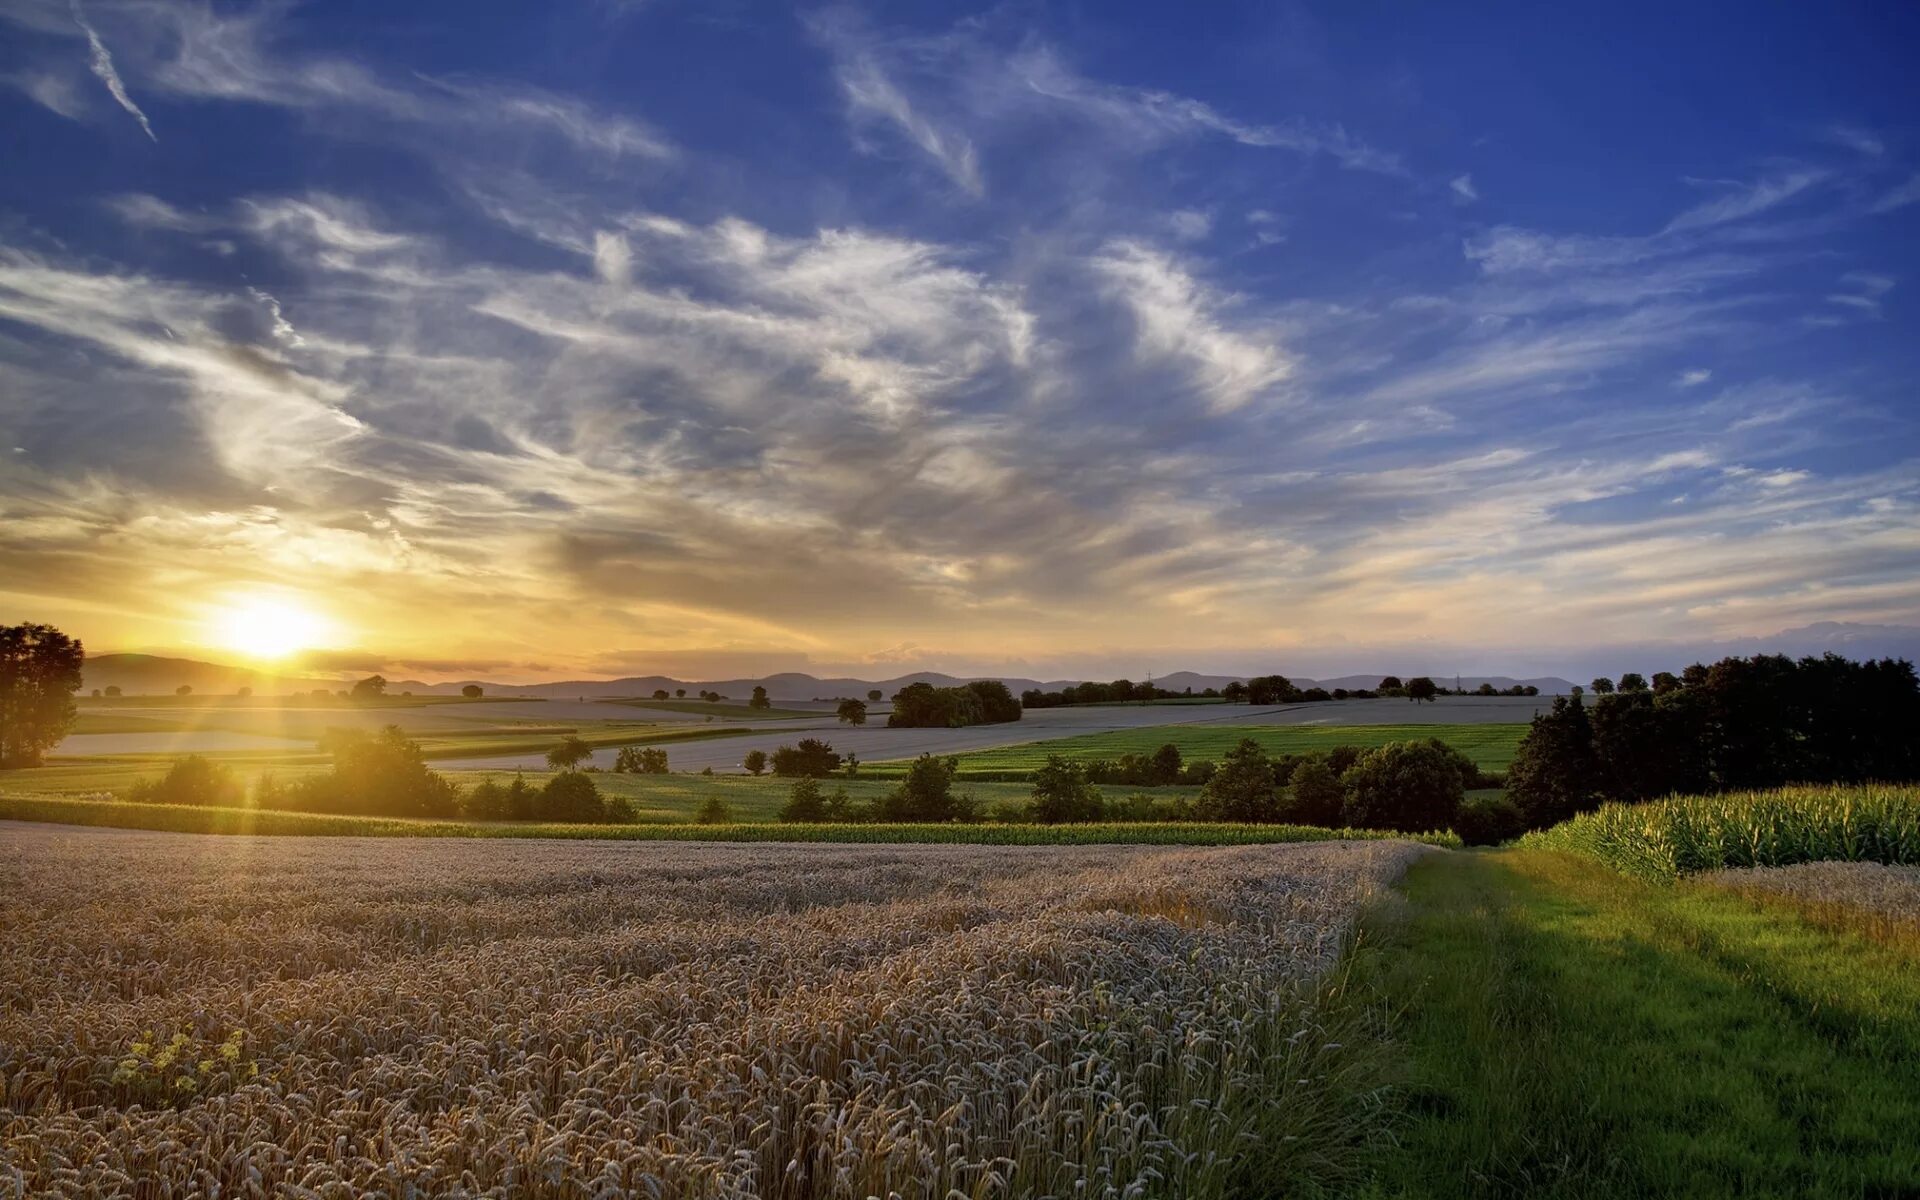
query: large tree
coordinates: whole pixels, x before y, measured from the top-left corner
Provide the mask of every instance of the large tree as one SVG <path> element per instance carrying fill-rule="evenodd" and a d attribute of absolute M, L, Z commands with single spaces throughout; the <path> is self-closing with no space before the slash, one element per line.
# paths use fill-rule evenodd
<path fill-rule="evenodd" d="M 867 708 L 866 703 L 857 699 L 848 698 L 840 701 L 835 713 L 840 721 L 857 726 L 863 726 L 867 719 Z"/>
<path fill-rule="evenodd" d="M 767 690 L 764 686 L 754 686 L 748 706 L 756 710 L 764 710 L 771 708 L 771 702 Z"/>
<path fill-rule="evenodd" d="M 1204 786 L 1196 805 L 1196 812 L 1202 819 L 1243 822 L 1272 822 L 1278 819 L 1279 807 L 1273 763 L 1255 740 L 1248 738 L 1227 754 L 1224 761 Z"/>
<path fill-rule="evenodd" d="M 82 685 L 83 648 L 81 642 L 48 625 L 26 624 L 0 627 L 0 767 L 37 766 L 46 752 L 65 738 L 77 715 L 72 695 Z"/>
<path fill-rule="evenodd" d="M 1430 678 L 1422 676 L 1411 678 L 1406 682 L 1405 690 L 1410 700 L 1417 703 L 1423 701 L 1433 701 L 1438 692 L 1436 686 Z"/>
<path fill-rule="evenodd" d="M 1518 747 L 1508 775 L 1507 794 L 1523 812 L 1530 828 L 1545 828 L 1597 805 L 1601 786 L 1601 770 L 1594 748 L 1592 724 L 1580 696 L 1556 697 L 1550 713 L 1536 716 Z"/>
<path fill-rule="evenodd" d="M 1443 745 L 1430 741 L 1393 743 L 1363 753 L 1343 777 L 1346 794 L 1343 815 L 1345 822 L 1352 827 L 1413 832 L 1450 829 L 1465 793 L 1460 762 Z"/>

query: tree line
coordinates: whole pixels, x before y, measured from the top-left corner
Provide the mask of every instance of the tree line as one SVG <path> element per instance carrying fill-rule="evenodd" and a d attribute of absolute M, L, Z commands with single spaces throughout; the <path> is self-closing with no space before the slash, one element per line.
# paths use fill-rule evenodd
<path fill-rule="evenodd" d="M 1537 716 L 1520 744 L 1506 788 L 1528 828 L 1543 828 L 1609 800 L 1631 802 L 1665 796 L 1777 787 L 1788 783 L 1903 782 L 1920 778 L 1920 690 L 1912 663 L 1894 658 L 1855 662 L 1830 652 L 1818 658 L 1760 655 L 1689 666 L 1679 674 L 1657 672 L 1650 682 L 1633 673 L 1596 690 L 1600 694 L 1590 710 L 1580 694 L 1556 699 L 1550 712 Z"/>

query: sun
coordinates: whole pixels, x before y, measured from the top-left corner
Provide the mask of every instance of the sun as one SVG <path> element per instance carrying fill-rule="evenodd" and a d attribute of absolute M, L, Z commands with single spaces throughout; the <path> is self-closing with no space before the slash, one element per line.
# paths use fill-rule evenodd
<path fill-rule="evenodd" d="M 215 633 L 220 643 L 230 649 L 258 659 L 278 659 L 323 643 L 329 634 L 329 622 L 314 612 L 295 603 L 270 598 L 250 597 L 234 603 L 221 610 L 214 619 Z"/>

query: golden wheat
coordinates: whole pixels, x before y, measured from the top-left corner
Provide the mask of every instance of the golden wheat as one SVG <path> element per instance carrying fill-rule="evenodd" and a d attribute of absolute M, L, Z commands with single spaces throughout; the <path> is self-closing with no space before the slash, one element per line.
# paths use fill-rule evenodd
<path fill-rule="evenodd" d="M 1396 876 L 1421 848 L 1391 841 L 1232 848 L 702 845 L 236 838 L 12 826 L 0 840 L 0 1195 L 228 1196 L 1197 1196 L 1216 1192 L 1252 1157 L 1299 1152 L 1317 1118 L 1306 1098 L 1335 1061 L 1298 987 L 1329 964 L 1361 899 Z"/>

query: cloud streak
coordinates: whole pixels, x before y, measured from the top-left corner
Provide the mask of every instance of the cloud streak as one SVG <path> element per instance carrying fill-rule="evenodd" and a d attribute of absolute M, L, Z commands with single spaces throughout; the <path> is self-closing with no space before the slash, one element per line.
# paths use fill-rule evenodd
<path fill-rule="evenodd" d="M 86 20 L 78 0 L 74 0 L 73 7 L 74 20 L 86 38 L 90 48 L 89 68 L 106 88 L 120 107 L 133 116 L 147 136 L 157 144 L 158 139 L 146 115 L 131 97 L 114 64 L 111 54 L 96 31 Z"/>

